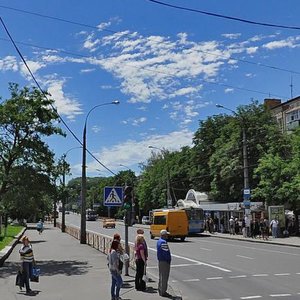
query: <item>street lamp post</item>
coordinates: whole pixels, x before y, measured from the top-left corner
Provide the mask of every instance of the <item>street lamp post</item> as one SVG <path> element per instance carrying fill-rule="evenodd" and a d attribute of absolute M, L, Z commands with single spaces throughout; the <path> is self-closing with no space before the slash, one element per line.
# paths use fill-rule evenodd
<path fill-rule="evenodd" d="M 83 147 L 82 158 L 82 172 L 81 193 L 81 216 L 80 237 L 80 243 L 82 244 L 86 244 L 86 189 L 87 191 L 86 185 L 87 187 L 86 178 L 86 133 L 87 121 L 90 114 L 93 110 L 101 106 L 116 104 L 119 104 L 120 102 L 116 100 L 111 102 L 99 104 L 90 109 L 86 116 L 84 125 L 83 134 L 82 149 Z"/>
<path fill-rule="evenodd" d="M 167 206 L 168 208 L 173 206 L 173 203 L 170 190 L 170 173 L 168 160 L 166 160 L 167 170 L 167 200 L 166 198 L 167 202 Z M 153 146 L 150 145 L 150 146 L 147 147 L 151 149 L 156 149 L 160 151 L 161 151 L 165 158 L 164 151 L 164 150 L 160 148 Z"/>
<path fill-rule="evenodd" d="M 242 120 L 242 144 L 243 164 L 243 170 L 244 188 L 243 199 L 246 200 L 248 199 L 245 193 L 246 190 L 249 190 L 249 173 L 248 164 L 247 145 L 247 141 L 245 125 L 244 119 L 239 116 L 235 111 L 228 108 L 222 105 L 218 104 L 216 104 L 216 107 L 221 108 L 222 108 L 231 112 L 240 119 Z"/>

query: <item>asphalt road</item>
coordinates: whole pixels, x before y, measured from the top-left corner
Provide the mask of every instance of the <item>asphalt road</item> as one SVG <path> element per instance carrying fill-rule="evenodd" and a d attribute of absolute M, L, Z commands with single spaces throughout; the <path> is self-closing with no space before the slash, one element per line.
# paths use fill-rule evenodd
<path fill-rule="evenodd" d="M 199 235 L 187 238 L 185 242 L 175 241 L 169 243 L 172 254 L 172 265 L 169 283 L 182 293 L 183 299 L 198 300 L 224 300 L 247 299 L 300 299 L 300 249 L 294 247 L 220 239 L 213 237 Z M 156 277 L 158 272 L 156 257 L 156 240 L 150 240 L 149 230 L 145 228 L 145 234 L 150 252 L 148 267 L 148 272 Z M 115 229 L 103 229 L 101 221 L 87 222 L 87 230 L 90 230 L 112 236 L 115 232 L 119 232 L 124 239 L 124 226 L 119 224 Z M 67 223 L 79 226 L 80 215 L 67 215 Z M 129 241 L 133 243 L 137 227 L 129 227 Z"/>

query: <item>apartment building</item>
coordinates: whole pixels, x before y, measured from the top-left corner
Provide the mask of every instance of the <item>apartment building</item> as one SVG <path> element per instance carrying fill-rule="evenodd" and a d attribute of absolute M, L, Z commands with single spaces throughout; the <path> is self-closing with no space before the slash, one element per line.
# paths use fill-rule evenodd
<path fill-rule="evenodd" d="M 287 131 L 288 132 L 300 126 L 300 96 L 297 97 L 282 103 L 280 99 L 266 99 L 264 100 L 264 104 L 270 109 L 271 113 L 277 121 L 279 125 L 283 132 Z"/>

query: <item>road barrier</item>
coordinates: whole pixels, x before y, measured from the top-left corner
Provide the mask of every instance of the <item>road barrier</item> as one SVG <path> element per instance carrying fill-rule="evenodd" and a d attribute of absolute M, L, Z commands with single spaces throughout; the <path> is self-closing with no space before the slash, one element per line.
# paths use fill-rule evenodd
<path fill-rule="evenodd" d="M 108 254 L 113 238 L 113 237 L 87 230 L 86 233 L 86 241 L 88 245 L 92 247 L 105 254 Z M 78 240 L 80 240 L 80 228 L 78 227 L 65 225 L 65 232 Z M 129 265 L 133 268 L 135 268 L 134 245 L 129 245 Z M 61 228 L 61 224 L 62 223 L 58 222 L 56 224 L 58 228 Z M 125 246 L 124 242 L 120 242 L 124 250 Z"/>

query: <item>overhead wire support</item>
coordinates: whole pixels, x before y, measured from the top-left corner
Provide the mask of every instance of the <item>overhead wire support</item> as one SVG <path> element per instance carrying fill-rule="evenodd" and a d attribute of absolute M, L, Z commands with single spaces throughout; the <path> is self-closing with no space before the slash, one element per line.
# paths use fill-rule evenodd
<path fill-rule="evenodd" d="M 261 26 L 277 28 L 286 29 L 296 30 L 300 30 L 300 26 L 291 26 L 287 25 L 275 24 L 263 22 L 254 21 L 225 15 L 221 14 L 214 13 L 196 9 L 189 8 L 187 7 L 179 6 L 155 0 L 148 0 L 148 1 L 161 5 L 168 7 L 198 13 L 215 17 L 231 20 L 246 23 L 253 25 L 257 25 Z"/>
<path fill-rule="evenodd" d="M 24 57 L 20 51 L 11 35 L 2 18 L 3 17 L 0 17 L 0 21 L 4 28 L 10 40 L 14 47 L 24 64 L 34 82 L 45 98 L 48 99 L 48 98 L 44 91 L 41 87 L 28 65 Z M 81 146 L 84 146 L 82 142 L 71 129 L 68 125 L 60 115 L 57 110 L 56 107 L 55 108 L 51 102 L 50 104 L 52 108 L 57 114 L 59 118 L 64 125 L 74 138 L 79 142 Z M 87 149 L 85 150 L 103 167 L 112 174 L 116 176 L 116 174 L 102 163 Z"/>

